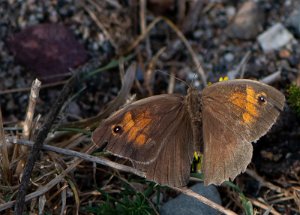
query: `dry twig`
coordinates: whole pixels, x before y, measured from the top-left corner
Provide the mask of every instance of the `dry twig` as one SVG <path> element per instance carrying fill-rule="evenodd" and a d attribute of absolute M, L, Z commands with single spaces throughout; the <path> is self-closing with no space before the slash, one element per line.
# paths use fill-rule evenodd
<path fill-rule="evenodd" d="M 45 120 L 35 139 L 35 143 L 33 147 L 27 160 L 26 165 L 24 169 L 23 176 L 20 184 L 18 193 L 16 201 L 15 209 L 14 213 L 17 215 L 23 213 L 25 198 L 31 175 L 34 165 L 37 160 L 45 139 L 47 136 L 52 126 L 52 125 L 62 106 L 75 87 L 76 81 L 78 77 L 79 72 L 74 75 L 74 76 L 70 78 L 68 82 L 64 87 L 61 93 L 56 102 L 50 111 Z"/>
<path fill-rule="evenodd" d="M 199 75 L 200 75 L 203 85 L 204 86 L 208 85 L 207 84 L 206 76 L 204 71 L 195 52 L 194 52 L 192 48 L 185 37 L 183 33 L 179 30 L 175 24 L 168 19 L 164 17 L 157 17 L 149 24 L 144 34 L 141 34 L 129 47 L 126 51 L 126 53 L 128 53 L 134 49 L 148 34 L 150 31 L 158 22 L 163 21 L 167 24 L 168 24 L 171 29 L 173 29 L 177 35 L 186 47 L 188 50 L 191 56 Z"/>
<path fill-rule="evenodd" d="M 30 134 L 34 132 L 35 131 L 31 130 L 33 121 L 33 117 L 35 112 L 35 109 L 38 97 L 39 97 L 39 91 L 41 86 L 41 82 L 37 79 L 35 79 L 32 83 L 31 90 L 29 98 L 29 103 L 27 109 L 25 120 L 23 126 L 23 139 L 25 139 L 29 140 L 30 138 Z M 17 175 L 19 175 L 22 173 L 25 161 L 24 159 L 21 159 L 18 164 L 16 170 Z M 20 147 L 22 154 L 27 154 L 28 148 L 26 147 Z"/>
<path fill-rule="evenodd" d="M 171 187 L 169 187 L 175 190 L 185 194 L 192 197 L 217 210 L 222 213 L 226 214 L 227 215 L 236 215 L 236 213 L 228 209 L 227 209 L 216 203 L 191 190 L 187 188 L 183 188 Z"/>
<path fill-rule="evenodd" d="M 97 157 L 84 153 L 77 152 L 72 150 L 64 149 L 48 145 L 44 145 L 41 147 L 45 150 L 47 150 L 59 153 L 76 157 L 103 165 L 122 171 L 129 172 L 142 177 L 145 177 L 145 173 L 134 168 L 124 165 L 120 164 L 101 158 Z M 234 212 L 219 205 L 208 199 L 198 194 L 191 190 L 186 188 L 182 188 L 170 187 L 170 188 L 180 192 L 197 199 L 198 200 L 211 207 L 221 212 L 230 215 L 236 214 Z M 33 146 L 32 142 L 24 140 L 17 140 L 9 137 L 9 141 L 14 143 L 19 144 L 30 146 L 32 147 Z M 90 146 L 89 151 L 93 151 L 96 147 L 95 145 L 91 147 Z M 1 212 L 1 208 L 0 206 L 0 210 Z"/>
<path fill-rule="evenodd" d="M 5 133 L 4 132 L 2 115 L 1 106 L 0 108 L 0 146 L 1 150 L 0 152 L 1 170 L 1 174 L 5 182 L 8 184 L 10 180 L 9 162 L 7 145 L 5 137 Z"/>

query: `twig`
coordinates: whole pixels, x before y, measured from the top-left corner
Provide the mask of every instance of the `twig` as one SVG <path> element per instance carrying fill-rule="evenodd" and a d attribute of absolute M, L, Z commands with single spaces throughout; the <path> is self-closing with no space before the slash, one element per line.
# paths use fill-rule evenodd
<path fill-rule="evenodd" d="M 175 24 L 170 21 L 169 19 L 162 17 L 157 17 L 149 24 L 144 34 L 141 34 L 129 47 L 126 51 L 125 53 L 127 53 L 129 52 L 137 46 L 147 35 L 154 26 L 159 22 L 163 20 L 165 23 L 169 25 L 169 27 L 175 31 L 177 35 L 181 40 L 188 50 L 192 57 L 192 59 L 202 80 L 203 85 L 206 86 L 207 84 L 206 76 L 204 71 L 201 65 L 197 56 L 181 31 L 177 28 Z"/>
<path fill-rule="evenodd" d="M 168 88 L 168 94 L 170 94 L 174 93 L 175 83 L 175 74 L 174 67 L 172 67 L 170 73 L 169 83 Z"/>
<path fill-rule="evenodd" d="M 269 188 L 270 189 L 279 193 L 284 193 L 282 188 L 273 184 L 269 182 L 268 182 L 260 176 L 254 171 L 249 169 L 247 169 L 246 172 L 247 174 L 257 180 L 261 185 Z"/>
<path fill-rule="evenodd" d="M 37 79 L 35 79 L 32 83 L 30 95 L 25 120 L 23 126 L 23 134 L 22 132 L 23 139 L 25 139 L 29 140 L 30 136 L 30 134 L 34 132 L 35 131 L 31 131 L 33 119 L 34 114 L 36 105 L 36 100 L 38 99 L 39 95 L 39 91 L 41 86 L 41 82 Z M 16 169 L 16 173 L 19 177 L 22 174 L 25 162 L 25 158 L 22 158 L 18 163 Z M 26 147 L 21 147 L 20 149 L 22 154 L 28 154 L 28 148 Z"/>
<path fill-rule="evenodd" d="M 26 165 L 24 169 L 24 173 L 19 187 L 18 196 L 17 194 L 15 209 L 14 214 L 18 215 L 23 213 L 25 197 L 30 180 L 30 178 L 34 165 L 37 160 L 45 139 L 47 136 L 51 128 L 53 123 L 61 108 L 64 103 L 65 102 L 75 86 L 76 81 L 78 77 L 79 71 L 75 75 L 70 78 L 67 84 L 63 88 L 61 93 L 53 107 L 51 109 L 39 131 L 35 139 L 35 143 L 33 147 L 27 160 Z"/>
<path fill-rule="evenodd" d="M 146 88 L 150 96 L 153 95 L 153 91 L 151 86 L 153 81 L 154 75 L 156 73 L 154 73 L 157 61 L 163 52 L 165 51 L 166 47 L 162 47 L 162 48 L 158 50 L 158 51 L 150 61 L 147 68 L 144 80 L 144 85 Z"/>
<path fill-rule="evenodd" d="M 86 119 L 79 122 L 73 122 L 69 123 L 59 126 L 59 128 L 69 127 L 84 128 L 88 127 L 93 128 L 99 124 L 100 120 L 101 120 L 108 117 L 111 113 L 118 109 L 119 107 L 125 103 L 127 97 L 130 92 L 133 83 L 135 78 L 136 68 L 137 67 L 135 63 L 134 63 L 127 69 L 122 86 L 117 97 L 109 103 L 106 109 L 105 109 L 101 112 L 97 116 Z M 109 66 L 110 65 L 105 66 L 108 68 Z"/>
<path fill-rule="evenodd" d="M 2 175 L 5 182 L 8 183 L 10 180 L 9 162 L 7 146 L 3 125 L 3 123 L 1 107 L 0 108 L 0 145 L 1 150 L 0 157 L 2 173 L 0 174 Z"/>
<path fill-rule="evenodd" d="M 47 192 L 60 182 L 62 181 L 64 177 L 78 165 L 82 160 L 76 158 L 75 160 L 74 158 L 74 163 L 71 165 L 59 175 L 54 178 L 54 179 L 44 186 L 40 188 L 36 191 L 29 194 L 25 196 L 25 202 L 42 195 Z M 17 203 L 17 201 L 15 200 L 0 205 L 0 212 L 6 209 L 13 207 L 13 205 Z M 90 150 L 89 150 L 85 153 L 89 153 Z"/>
<path fill-rule="evenodd" d="M 244 77 L 245 69 L 251 53 L 249 50 L 244 56 L 236 68 L 232 71 L 230 71 L 228 75 L 229 76 L 231 76 L 228 78 L 233 79 L 234 79 L 238 76 L 239 72 L 240 74 L 239 78 L 243 78 Z M 230 74 L 231 72 L 231 75 L 229 75 Z"/>
<path fill-rule="evenodd" d="M 144 34 L 146 30 L 146 0 L 140 0 L 140 15 L 139 13 L 140 19 L 140 23 L 141 33 Z"/>
<path fill-rule="evenodd" d="M 32 89 L 29 87 L 25 87 L 27 88 L 16 89 L 12 89 L 8 90 L 0 91 L 0 95 L 15 93 L 26 92 L 30 91 Z M 66 84 L 67 81 L 61 81 L 57 82 L 48 84 L 43 84 L 41 87 L 41 89 L 52 87 L 56 87 L 57 86 Z"/>
<path fill-rule="evenodd" d="M 121 6 L 118 2 L 117 0 L 105 0 L 106 2 L 110 4 L 110 5 L 116 7 L 114 8 L 120 9 L 121 7 Z"/>
<path fill-rule="evenodd" d="M 247 63 L 248 62 L 250 57 L 251 51 L 248 51 L 243 58 L 239 65 L 238 64 L 237 73 L 241 72 L 240 73 L 240 78 L 244 78 L 245 71 Z"/>
<path fill-rule="evenodd" d="M 198 18 L 202 10 L 201 10 L 203 6 L 204 1 L 194 1 L 196 2 L 191 2 L 192 5 L 181 26 L 182 26 L 181 28 L 184 33 L 192 32 L 195 28 L 197 24 L 198 20 Z"/>
<path fill-rule="evenodd" d="M 167 18 L 163 18 L 164 21 L 175 31 L 177 35 L 181 40 L 188 50 L 190 54 L 192 57 L 192 59 L 201 78 L 203 86 L 205 87 L 207 84 L 206 76 L 204 71 L 196 54 L 185 37 L 183 33 L 179 30 L 175 24 L 168 19 Z"/>
<path fill-rule="evenodd" d="M 141 34 L 144 34 L 146 30 L 146 12 L 147 4 L 146 0 L 140 0 L 140 8 L 139 12 L 140 22 Z M 152 51 L 150 45 L 150 40 L 148 35 L 145 39 L 146 47 L 146 51 L 149 59 L 152 55 Z"/>
<path fill-rule="evenodd" d="M 87 161 L 93 162 L 102 165 L 106 166 L 122 171 L 129 172 L 142 177 L 145 177 L 145 174 L 143 172 L 131 167 L 113 162 L 109 160 L 104 159 L 84 153 L 79 152 L 67 149 L 57 147 L 49 145 L 43 145 L 42 148 L 43 150 L 55 152 L 61 154 L 62 154 L 73 157 L 77 157 Z M 14 138 L 8 138 L 9 142 L 22 145 L 33 147 L 34 144 L 30 141 L 26 140 L 18 140 Z M 94 145 L 92 149 L 96 149 L 96 145 Z"/>
<path fill-rule="evenodd" d="M 33 118 L 35 110 L 37 100 L 39 96 L 39 91 L 41 86 L 41 82 L 37 79 L 35 79 L 32 84 L 32 86 L 30 95 L 29 102 L 26 115 L 25 121 L 23 127 L 23 139 L 29 139 L 30 133 L 30 131 L 32 127 Z"/>
<path fill-rule="evenodd" d="M 71 150 L 65 149 L 60 148 L 48 145 L 43 145 L 42 148 L 43 150 L 47 150 L 66 155 L 80 158 L 85 160 L 103 165 L 122 171 L 129 172 L 142 177 L 145 177 L 145 173 L 134 168 L 124 165 L 120 164 L 101 158 L 90 155 L 86 153 L 82 153 Z M 236 214 L 230 210 L 225 208 L 210 200 L 196 193 L 191 190 L 186 188 L 182 188 L 170 187 L 170 188 L 185 194 L 194 198 L 223 213 L 231 215 Z M 33 147 L 33 143 L 31 141 L 23 140 L 18 140 L 14 138 L 8 138 L 9 141 L 16 144 L 20 144 L 29 146 Z M 90 151 L 94 150 L 96 146 L 95 145 L 88 150 Z M 0 212 L 2 208 L 0 205 Z M 8 207 L 6 206 L 5 210 Z"/>
<path fill-rule="evenodd" d="M 248 198 L 253 204 L 254 205 L 265 210 L 274 215 L 280 215 L 280 213 L 275 210 L 272 206 L 269 206 L 261 202 L 256 200 L 257 199 L 249 198 Z"/>
<path fill-rule="evenodd" d="M 82 4 L 83 9 L 84 8 L 91 18 L 96 24 L 110 42 L 115 49 L 118 50 L 118 48 L 117 44 L 113 38 L 112 38 L 111 34 L 107 31 L 105 27 L 97 17 L 93 11 L 84 4 Z M 97 5 L 96 1 L 92 0 L 88 0 L 96 9 L 99 13 L 102 13 L 102 9 Z"/>
<path fill-rule="evenodd" d="M 236 215 L 236 213 L 228 209 L 227 209 L 216 203 L 193 191 L 187 188 L 184 188 L 170 187 L 172 189 L 178 191 L 194 198 L 215 209 L 227 215 Z"/>
<path fill-rule="evenodd" d="M 266 84 L 271 84 L 275 82 L 280 80 L 281 78 L 281 71 L 276 71 L 276 72 L 269 75 L 259 80 L 262 82 Z"/>

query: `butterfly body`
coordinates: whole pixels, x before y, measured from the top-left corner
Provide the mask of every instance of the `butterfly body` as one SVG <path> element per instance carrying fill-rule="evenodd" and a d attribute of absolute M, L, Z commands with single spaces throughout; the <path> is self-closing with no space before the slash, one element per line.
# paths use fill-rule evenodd
<path fill-rule="evenodd" d="M 190 165 L 192 161 L 194 151 L 201 151 L 203 155 L 204 184 L 220 184 L 229 178 L 233 179 L 240 173 L 244 171 L 251 160 L 252 154 L 252 147 L 251 142 L 255 141 L 267 132 L 274 123 L 284 105 L 284 95 L 274 88 L 256 81 L 246 80 L 236 80 L 217 83 L 205 88 L 201 93 L 191 87 L 186 96 L 169 94 L 154 96 L 134 102 L 122 108 L 103 121 L 93 133 L 92 139 L 100 147 L 107 143 L 106 150 L 116 156 L 125 158 L 130 160 L 136 168 L 146 172 L 146 179 L 172 186 L 183 186 L 187 184 L 189 179 Z"/>

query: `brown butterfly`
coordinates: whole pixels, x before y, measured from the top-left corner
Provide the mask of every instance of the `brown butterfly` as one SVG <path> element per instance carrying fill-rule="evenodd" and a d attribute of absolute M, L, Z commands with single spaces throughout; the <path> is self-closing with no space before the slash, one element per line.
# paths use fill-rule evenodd
<path fill-rule="evenodd" d="M 147 179 L 162 184 L 173 186 L 185 186 L 189 180 L 190 168 L 194 151 L 201 151 L 203 155 L 204 184 L 220 184 L 229 178 L 233 179 L 240 173 L 244 171 L 251 160 L 253 148 L 251 142 L 255 141 L 265 134 L 275 122 L 279 114 L 283 110 L 285 98 L 281 92 L 272 87 L 257 81 L 243 79 L 229 81 L 219 82 L 207 87 L 200 94 L 196 89 L 190 88 L 186 96 L 171 94 L 153 96 L 132 103 L 124 107 L 100 123 L 99 127 L 93 132 L 92 139 L 100 148 L 106 144 L 105 150 L 116 156 L 129 159 L 136 168 L 145 172 Z"/>

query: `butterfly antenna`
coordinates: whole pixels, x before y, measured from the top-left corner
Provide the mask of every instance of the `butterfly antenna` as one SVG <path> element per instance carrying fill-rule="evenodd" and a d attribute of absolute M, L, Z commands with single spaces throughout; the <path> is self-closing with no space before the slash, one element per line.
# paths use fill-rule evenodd
<path fill-rule="evenodd" d="M 197 71 L 199 67 L 201 67 L 201 65 L 199 66 L 196 66 L 192 67 L 192 72 L 194 73 L 195 79 L 193 79 L 193 83 L 194 85 L 196 78 L 197 80 L 199 76 L 200 76 L 200 80 L 197 81 L 200 81 L 202 83 L 202 87 L 208 86 L 207 85 L 207 80 L 206 76 L 204 77 L 201 76 Z M 205 80 L 202 79 L 204 78 Z"/>
<path fill-rule="evenodd" d="M 174 76 L 175 79 L 179 81 L 184 83 L 186 86 L 190 88 L 191 86 L 191 85 L 187 83 L 187 82 L 182 79 L 178 78 L 179 77 Z M 170 77 L 171 77 L 171 74 L 165 71 L 156 69 L 156 70 L 153 71 L 158 72 L 159 72 L 164 74 Z"/>

